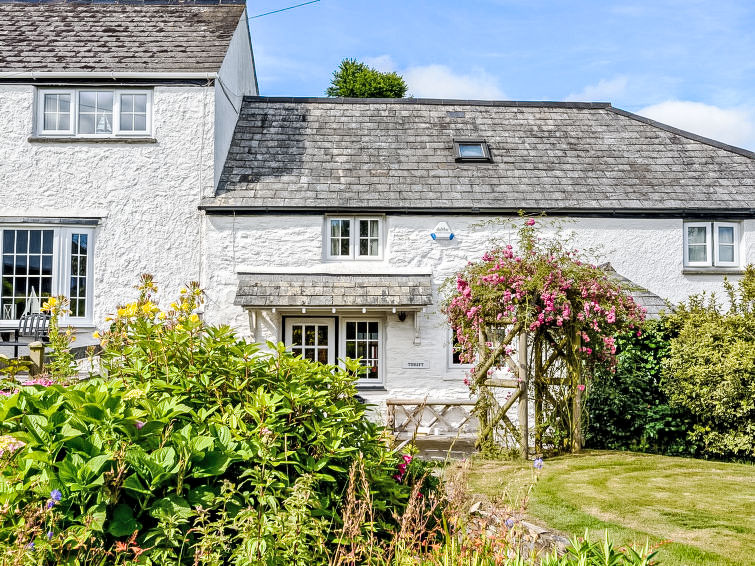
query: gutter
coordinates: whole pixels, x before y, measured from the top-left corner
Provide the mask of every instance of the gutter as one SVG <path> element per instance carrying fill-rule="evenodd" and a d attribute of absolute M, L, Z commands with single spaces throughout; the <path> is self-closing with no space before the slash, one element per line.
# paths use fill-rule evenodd
<path fill-rule="evenodd" d="M 195 80 L 199 79 L 212 80 L 217 79 L 218 72 L 154 72 L 90 71 L 68 71 L 64 72 L 58 71 L 12 71 L 10 72 L 0 72 L 0 80 L 9 79 L 30 79 L 34 80 L 41 79 L 110 79 L 116 80 L 121 79 L 169 79 L 173 80 L 188 79 Z"/>

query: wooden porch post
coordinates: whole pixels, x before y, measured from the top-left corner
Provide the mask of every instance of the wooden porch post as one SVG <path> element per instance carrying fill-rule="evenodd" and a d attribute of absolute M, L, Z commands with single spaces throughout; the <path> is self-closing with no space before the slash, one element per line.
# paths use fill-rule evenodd
<path fill-rule="evenodd" d="M 519 334 L 518 345 L 519 386 L 518 418 L 520 431 L 520 451 L 523 459 L 527 459 L 528 455 L 529 428 L 528 425 L 528 378 L 527 363 L 528 359 L 527 352 L 527 333 L 523 331 Z"/>

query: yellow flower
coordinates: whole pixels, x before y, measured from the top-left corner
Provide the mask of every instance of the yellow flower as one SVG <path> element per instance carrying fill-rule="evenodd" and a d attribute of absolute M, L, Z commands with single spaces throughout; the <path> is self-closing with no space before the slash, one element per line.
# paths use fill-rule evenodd
<path fill-rule="evenodd" d="M 166 314 L 162 311 L 160 311 L 157 316 L 159 320 L 165 320 L 166 316 Z"/>
<path fill-rule="evenodd" d="M 184 286 L 182 289 L 181 287 L 180 294 L 182 294 L 182 295 L 187 293 L 187 290 Z"/>
<path fill-rule="evenodd" d="M 174 302 L 170 304 L 170 305 L 173 310 L 178 310 L 179 307 L 178 307 L 177 303 Z"/>
<path fill-rule="evenodd" d="M 142 305 L 141 310 L 143 314 L 148 315 L 153 314 L 151 313 L 158 309 L 157 308 L 152 302 L 149 301 Z"/>
<path fill-rule="evenodd" d="M 93 338 L 99 340 L 101 337 L 99 333 L 100 332 L 95 331 L 92 335 Z"/>
<path fill-rule="evenodd" d="M 199 321 L 199 316 L 196 314 L 191 314 L 189 318 L 189 320 L 193 323 L 198 323 Z"/>
<path fill-rule="evenodd" d="M 122 317 L 126 316 L 126 310 L 122 308 L 118 308 L 117 313 L 118 317 Z"/>

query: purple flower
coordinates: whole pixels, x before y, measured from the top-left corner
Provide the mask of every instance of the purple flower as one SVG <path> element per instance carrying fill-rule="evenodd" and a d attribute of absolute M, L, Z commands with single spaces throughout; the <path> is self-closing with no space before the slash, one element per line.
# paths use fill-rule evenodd
<path fill-rule="evenodd" d="M 533 463 L 533 467 L 538 470 L 541 470 L 543 467 L 543 459 L 541 458 L 536 458 Z"/>
<path fill-rule="evenodd" d="M 137 420 L 134 424 L 134 425 L 138 431 L 139 430 L 142 429 L 145 424 L 143 421 Z"/>
<path fill-rule="evenodd" d="M 56 505 L 62 498 L 62 494 L 58 489 L 53 489 L 50 493 L 50 498 L 47 503 L 47 509 L 50 509 Z"/>
<path fill-rule="evenodd" d="M 47 536 L 48 540 L 51 540 L 53 536 L 53 531 L 48 531 Z"/>
<path fill-rule="evenodd" d="M 510 529 L 514 527 L 515 522 L 513 518 L 508 518 L 507 520 L 506 518 L 505 525 Z"/>
<path fill-rule="evenodd" d="M 30 542 L 26 545 L 26 549 L 33 551 L 35 550 L 35 544 L 32 540 L 32 542 Z"/>

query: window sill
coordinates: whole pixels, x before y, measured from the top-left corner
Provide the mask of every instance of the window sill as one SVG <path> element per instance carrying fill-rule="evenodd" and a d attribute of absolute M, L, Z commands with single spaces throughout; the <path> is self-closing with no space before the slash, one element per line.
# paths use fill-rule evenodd
<path fill-rule="evenodd" d="M 697 268 L 693 267 L 687 267 L 682 270 L 683 275 L 741 275 L 745 273 L 744 269 L 739 267 L 733 268 L 711 267 L 701 267 Z"/>
<path fill-rule="evenodd" d="M 111 144 L 125 143 L 126 144 L 153 144 L 157 143 L 156 138 L 148 136 L 135 137 L 86 137 L 64 136 L 29 136 L 27 140 L 31 143 L 80 143 Z"/>

